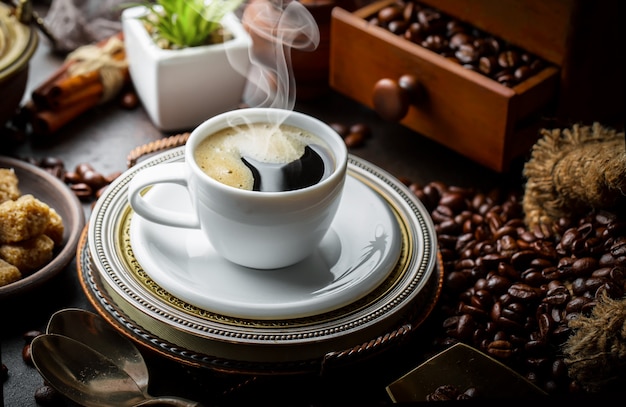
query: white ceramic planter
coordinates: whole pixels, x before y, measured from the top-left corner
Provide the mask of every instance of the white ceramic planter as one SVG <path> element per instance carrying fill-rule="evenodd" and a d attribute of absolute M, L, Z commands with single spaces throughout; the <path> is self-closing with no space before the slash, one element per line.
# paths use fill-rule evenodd
<path fill-rule="evenodd" d="M 163 131 L 190 130 L 212 116 L 238 107 L 241 102 L 250 63 L 249 50 L 251 46 L 251 39 L 236 16 L 231 13 L 224 17 L 222 24 L 235 35 L 233 39 L 222 44 L 194 47 L 178 50 L 165 50 L 158 47 L 153 41 L 141 22 L 136 18 L 146 13 L 143 5 L 123 10 L 122 19 L 125 46 L 130 75 L 137 93 L 143 105 L 154 124 Z"/>

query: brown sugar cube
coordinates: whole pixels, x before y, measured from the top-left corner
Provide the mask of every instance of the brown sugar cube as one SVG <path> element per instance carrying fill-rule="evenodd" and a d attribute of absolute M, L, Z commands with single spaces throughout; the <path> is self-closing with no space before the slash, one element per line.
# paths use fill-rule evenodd
<path fill-rule="evenodd" d="M 13 169 L 0 168 L 0 203 L 11 200 L 17 200 L 21 195 L 18 184 L 19 182 L 16 174 Z"/>
<path fill-rule="evenodd" d="M 22 278 L 22 275 L 17 267 L 1 259 L 0 260 L 0 287 L 7 285 L 16 281 Z"/>
<path fill-rule="evenodd" d="M 50 208 L 49 213 L 49 222 L 47 226 L 44 231 L 44 234 L 51 238 L 54 242 L 55 246 L 56 247 L 61 245 L 63 241 L 64 229 L 64 225 L 62 217 L 52 208 Z"/>
<path fill-rule="evenodd" d="M 0 244 L 7 243 L 13 243 L 30 239 L 42 234 L 45 230 L 49 223 L 50 217 L 50 209 L 48 205 L 40 201 L 28 193 L 13 201 L 7 201 L 0 204 Z"/>
<path fill-rule="evenodd" d="M 52 258 L 53 254 L 54 244 L 53 240 L 49 237 L 45 235 L 41 235 L 25 241 L 9 244 L 0 245 L 0 258 L 18 268 L 22 274 L 27 274 L 38 269 L 49 262 Z"/>

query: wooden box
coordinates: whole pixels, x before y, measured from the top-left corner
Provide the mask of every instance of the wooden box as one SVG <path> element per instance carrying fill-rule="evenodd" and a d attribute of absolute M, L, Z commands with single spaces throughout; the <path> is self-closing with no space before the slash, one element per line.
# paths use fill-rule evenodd
<path fill-rule="evenodd" d="M 480 73 L 472 71 L 440 55 L 387 30 L 368 22 L 369 18 L 395 0 L 385 0 L 370 4 L 353 12 L 338 8 L 333 9 L 331 23 L 330 70 L 329 82 L 332 88 L 375 110 L 385 118 L 398 121 L 417 132 L 442 144 L 497 172 L 507 172 L 513 159 L 527 153 L 538 137 L 540 118 L 554 109 L 560 77 L 560 66 L 564 37 L 568 29 L 567 25 L 551 24 L 552 31 L 548 38 L 532 35 L 534 43 L 524 42 L 515 45 L 543 48 L 545 52 L 540 53 L 535 49 L 526 49 L 550 62 L 536 74 L 514 86 L 506 86 Z M 512 41 L 516 28 L 504 23 L 497 25 L 482 23 L 476 27 L 486 30 L 493 29 L 500 32 L 487 31 L 501 37 L 504 29 L 504 40 Z M 430 2 L 435 6 L 446 5 L 444 12 L 453 15 L 454 8 L 477 3 L 454 0 Z M 406 77 L 417 79 L 420 91 L 411 96 L 401 84 Z M 480 16 L 480 4 L 466 15 L 479 20 L 491 21 L 488 16 Z M 386 83 L 386 100 L 380 102 L 380 83 Z M 569 14 L 569 1 L 562 0 L 557 3 Z M 546 20 L 538 23 L 548 22 L 553 16 L 545 13 Z M 383 112 L 390 109 L 401 114 Z M 519 6 L 521 1 L 513 0 Z"/>

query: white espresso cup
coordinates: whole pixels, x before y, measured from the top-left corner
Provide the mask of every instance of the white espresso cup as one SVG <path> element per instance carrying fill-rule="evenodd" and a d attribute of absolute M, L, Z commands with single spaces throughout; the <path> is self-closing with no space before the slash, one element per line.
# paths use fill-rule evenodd
<path fill-rule="evenodd" d="M 208 119 L 192 131 L 186 144 L 184 162 L 168 163 L 145 168 L 135 174 L 130 182 L 128 191 L 130 204 L 136 214 L 149 221 L 164 225 L 185 228 L 201 229 L 217 253 L 236 264 L 259 269 L 281 268 L 300 262 L 315 252 L 335 217 L 340 201 L 346 176 L 348 156 L 345 142 L 331 127 L 319 120 L 303 113 L 271 108 L 246 108 L 227 112 Z M 168 183 L 186 186 L 194 211 L 190 213 L 162 208 L 142 197 L 144 190 L 152 185 Z M 223 182 L 232 182 L 242 168 L 247 169 L 247 175 L 257 175 L 253 183 L 228 185 Z M 279 162 L 280 158 L 263 156 L 268 149 L 289 161 L 300 155 L 302 148 L 306 150 L 306 155 L 290 163 Z M 196 158 L 199 150 L 215 155 L 203 162 Z M 295 135 L 296 141 L 286 143 L 283 135 Z M 233 152 L 242 156 L 249 164 L 243 166 L 239 155 L 233 160 Z M 208 167 L 215 173 L 211 176 L 202 169 Z M 207 148 L 203 145 L 213 142 L 219 145 Z M 313 175 L 301 171 L 310 166 Z M 221 174 L 225 176 L 227 180 L 217 181 Z M 272 144 L 279 141 L 278 148 Z M 281 131 L 276 134 L 279 124 Z M 298 185 L 304 179 L 306 183 Z"/>

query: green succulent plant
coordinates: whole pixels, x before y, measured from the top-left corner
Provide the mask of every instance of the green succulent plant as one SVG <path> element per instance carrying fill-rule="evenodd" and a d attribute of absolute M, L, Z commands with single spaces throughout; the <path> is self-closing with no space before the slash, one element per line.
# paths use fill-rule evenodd
<path fill-rule="evenodd" d="M 235 10 L 242 4 L 244 0 L 154 0 L 156 1 L 137 4 L 145 6 L 149 12 L 139 18 L 145 25 L 155 41 L 161 48 L 172 49 L 191 47 L 223 42 L 228 38 L 229 33 L 225 33 L 221 21 L 225 15 Z"/>

